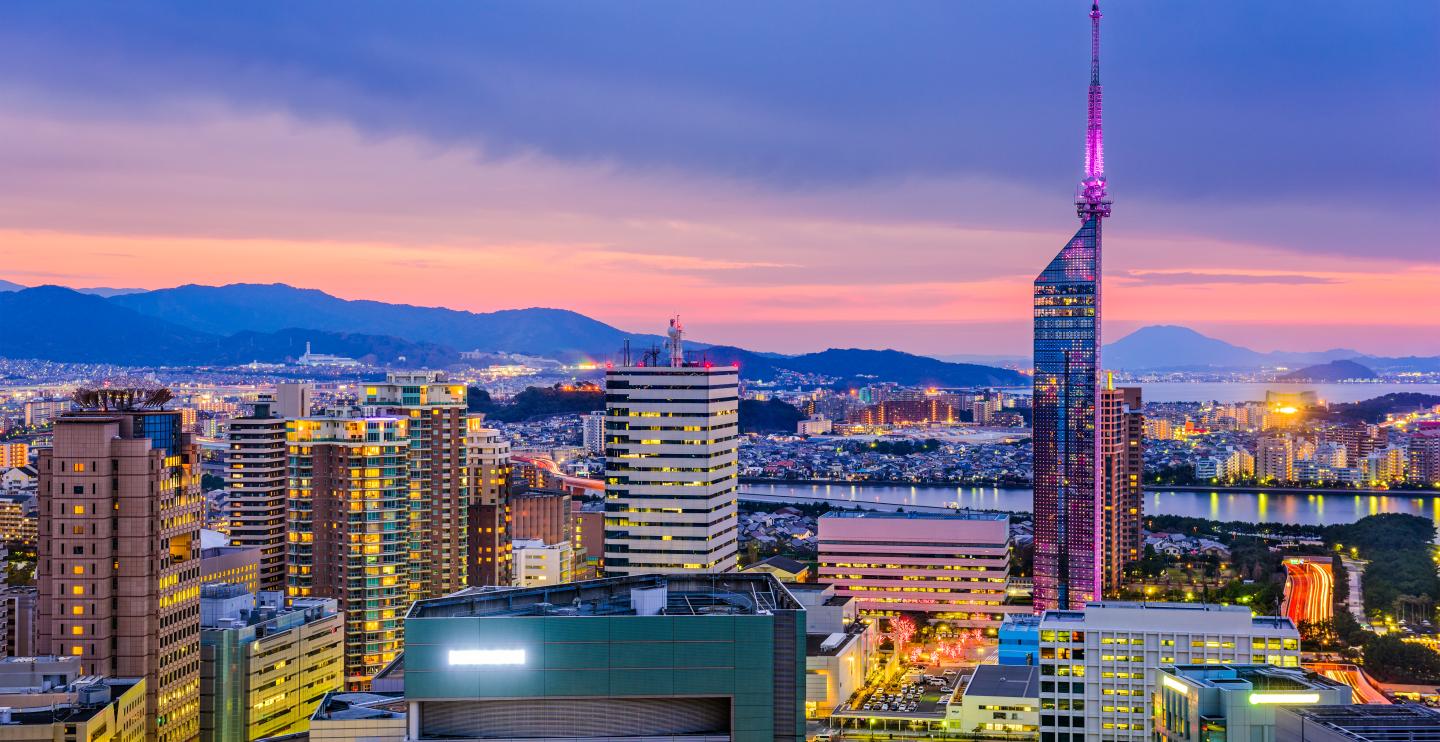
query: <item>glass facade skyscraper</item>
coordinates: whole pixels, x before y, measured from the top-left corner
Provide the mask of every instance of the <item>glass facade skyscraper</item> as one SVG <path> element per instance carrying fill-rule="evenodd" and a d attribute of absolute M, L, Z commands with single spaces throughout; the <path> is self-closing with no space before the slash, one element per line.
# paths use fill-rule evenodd
<path fill-rule="evenodd" d="M 1035 603 L 1037 609 L 1078 608 L 1099 596 L 1101 567 L 1097 543 L 1101 534 L 1101 515 L 1097 466 L 1096 399 L 1098 389 L 1100 217 L 1092 216 L 1038 277 L 1034 285 L 1034 411 Z"/>

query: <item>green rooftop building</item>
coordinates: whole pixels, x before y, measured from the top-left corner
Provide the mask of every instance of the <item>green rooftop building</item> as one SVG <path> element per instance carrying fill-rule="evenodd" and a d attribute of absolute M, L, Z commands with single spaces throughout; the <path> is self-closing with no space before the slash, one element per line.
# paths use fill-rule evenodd
<path fill-rule="evenodd" d="M 403 677 L 410 739 L 532 739 L 601 740 L 614 737 L 712 740 L 801 742 L 804 738 L 805 615 L 803 607 L 771 574 L 746 574 L 626 576 L 545 587 L 508 589 L 474 588 L 452 596 L 416 602 L 407 615 Z"/>

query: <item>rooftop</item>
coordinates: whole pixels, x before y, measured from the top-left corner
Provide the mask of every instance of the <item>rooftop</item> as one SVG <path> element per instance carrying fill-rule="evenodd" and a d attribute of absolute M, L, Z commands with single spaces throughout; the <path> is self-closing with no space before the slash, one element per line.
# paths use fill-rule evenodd
<path fill-rule="evenodd" d="M 1247 606 L 1199 603 L 1099 601 L 1087 604 L 1085 610 L 1048 610 L 1042 616 L 1040 625 L 1056 627 L 1060 624 L 1083 624 L 1090 620 L 1100 624 L 1114 621 L 1113 630 L 1161 630 L 1175 632 L 1198 631 L 1218 632 L 1260 629 L 1281 632 L 1292 632 L 1296 630 L 1291 620 L 1282 616 L 1255 616 Z"/>
<path fill-rule="evenodd" d="M 1009 665 L 1000 665 L 978 665 L 964 691 L 965 696 L 1001 697 L 1014 698 L 1039 699 L 1039 668 L 1035 666 Z"/>
<path fill-rule="evenodd" d="M 414 602 L 406 618 L 553 616 L 566 617 L 640 615 L 766 615 L 777 610 L 803 610 L 803 605 L 772 575 L 762 572 L 707 575 L 651 575 L 605 578 L 549 586 L 472 591 L 465 590 L 449 596 Z"/>
<path fill-rule="evenodd" d="M 1407 704 L 1388 705 L 1366 704 L 1365 705 L 1288 707 L 1277 709 L 1277 723 L 1281 714 L 1292 714 L 1301 718 L 1307 727 L 1317 727 L 1358 742 L 1440 742 L 1440 711 L 1417 705 Z"/>
<path fill-rule="evenodd" d="M 311 721 L 334 720 L 385 719 L 404 718 L 408 708 L 402 693 L 337 692 L 328 693 L 322 700 L 311 718 Z"/>
<path fill-rule="evenodd" d="M 959 509 L 944 513 L 932 512 L 890 512 L 865 510 L 861 511 L 850 510 L 826 512 L 819 517 L 823 518 L 848 518 L 893 519 L 944 520 L 968 520 L 1001 521 L 1008 520 L 1009 515 L 1004 513 Z"/>
<path fill-rule="evenodd" d="M 1343 689 L 1349 687 L 1315 672 L 1296 668 L 1282 668 L 1271 665 L 1252 664 L 1219 665 L 1187 664 L 1165 669 L 1194 686 L 1234 690 L 1276 691 L 1327 690 Z"/>

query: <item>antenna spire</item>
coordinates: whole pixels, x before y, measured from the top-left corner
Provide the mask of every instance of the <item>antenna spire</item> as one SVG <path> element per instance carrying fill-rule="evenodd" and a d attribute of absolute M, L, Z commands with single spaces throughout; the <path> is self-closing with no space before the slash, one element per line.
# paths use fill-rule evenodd
<path fill-rule="evenodd" d="M 1111 202 L 1107 194 L 1104 167 L 1103 127 L 1102 122 L 1102 87 L 1100 81 L 1100 22 L 1102 15 L 1097 2 L 1093 2 L 1090 16 L 1092 23 L 1091 56 L 1091 72 L 1088 99 L 1085 162 L 1085 175 L 1078 190 L 1076 202 L 1078 215 L 1083 219 L 1109 216 Z"/>

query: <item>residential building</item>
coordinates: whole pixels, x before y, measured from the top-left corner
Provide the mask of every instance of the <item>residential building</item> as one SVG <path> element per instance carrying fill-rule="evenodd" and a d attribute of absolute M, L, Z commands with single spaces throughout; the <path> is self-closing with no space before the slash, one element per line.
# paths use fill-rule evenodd
<path fill-rule="evenodd" d="M 469 478 L 465 476 L 467 428 L 467 389 L 464 383 L 447 381 L 444 372 L 421 371 L 417 372 L 390 372 L 383 383 L 366 384 L 364 402 L 367 414 L 389 415 L 408 418 L 408 499 L 409 507 L 408 588 L 410 600 L 448 594 L 468 586 L 468 519 L 472 497 Z"/>
<path fill-rule="evenodd" d="M 232 583 L 242 585 L 249 593 L 261 592 L 260 568 L 263 552 L 260 548 L 240 546 L 214 546 L 201 549 L 201 583 Z M 222 538 L 223 534 L 209 531 Z"/>
<path fill-rule="evenodd" d="M 407 615 L 404 685 L 410 741 L 485 737 L 530 739 L 651 738 L 691 737 L 749 742 L 801 742 L 804 738 L 805 613 L 802 605 L 769 574 L 691 574 L 616 577 L 547 587 L 468 591 L 454 596 L 417 602 Z"/>
<path fill-rule="evenodd" d="M 35 544 L 38 525 L 36 513 L 29 512 L 33 503 L 33 495 L 6 494 L 0 496 L 0 544 Z"/>
<path fill-rule="evenodd" d="M 72 400 L 64 398 L 46 398 L 26 401 L 23 406 L 24 425 L 31 427 L 41 426 L 51 422 L 56 418 L 72 410 L 74 405 Z"/>
<path fill-rule="evenodd" d="M 1419 430 L 1410 437 L 1407 448 L 1408 462 L 1408 479 L 1413 482 L 1424 484 L 1440 484 L 1440 427 Z"/>
<path fill-rule="evenodd" d="M 510 534 L 513 541 L 537 539 L 549 544 L 573 541 L 572 514 L 572 496 L 565 492 L 530 489 L 510 495 L 510 507 L 511 517 Z"/>
<path fill-rule="evenodd" d="M 33 586 L 2 586 L 0 590 L 0 649 L 6 657 L 28 657 L 36 654 L 37 636 L 37 609 L 38 589 Z"/>
<path fill-rule="evenodd" d="M 994 664 L 981 664 L 976 666 L 959 699 L 947 705 L 945 727 L 953 732 L 986 736 L 1012 736 L 1033 739 L 1038 735 L 1040 715 L 1039 680 L 1040 668 L 1033 666 Z"/>
<path fill-rule="evenodd" d="M 1256 478 L 1262 482 L 1294 482 L 1295 441 L 1287 435 L 1261 437 L 1257 442 L 1255 457 Z"/>
<path fill-rule="evenodd" d="M 190 435 L 182 433 L 179 413 L 163 409 L 169 390 L 106 389 L 80 393 L 85 409 L 54 420 L 54 448 L 40 452 L 39 533 L 37 564 L 37 651 L 81 658 L 84 674 L 145 679 L 146 738 L 166 742 L 193 739 L 198 732 L 200 528 L 202 506 L 198 450 Z"/>
<path fill-rule="evenodd" d="M 1029 605 L 1009 605 L 1006 592 L 1010 566 L 1009 515 L 965 510 L 944 514 L 864 511 L 831 511 L 818 519 L 819 582 L 835 585 L 837 595 L 856 598 L 858 610 L 868 615 L 895 615 L 902 612 L 922 612 L 957 626 L 997 629 L 1007 615 L 1032 612 Z"/>
<path fill-rule="evenodd" d="M 1102 492 L 1102 551 L 1104 590 L 1109 596 L 1118 593 L 1122 586 L 1125 567 L 1143 557 L 1142 529 L 1144 497 L 1142 489 L 1144 416 L 1140 387 L 1114 387 L 1113 380 L 1107 377 L 1107 385 L 1099 394 L 1099 436 Z"/>
<path fill-rule="evenodd" d="M 1414 704 L 1366 704 L 1362 705 L 1314 705 L 1282 707 L 1275 711 L 1275 742 L 1440 742 L 1440 710 Z"/>
<path fill-rule="evenodd" d="M 512 577 L 512 559 L 510 525 L 509 483 L 511 476 L 510 447 L 508 442 L 497 430 L 485 427 L 481 418 L 472 415 L 466 420 L 465 473 L 470 491 L 469 513 L 467 519 L 467 580 L 470 586 L 510 585 Z"/>
<path fill-rule="evenodd" d="M 272 412 L 283 418 L 294 419 L 310 416 L 312 410 L 314 389 L 313 385 L 307 382 L 278 382 L 274 398 L 274 406 Z"/>
<path fill-rule="evenodd" d="M 17 468 L 29 465 L 29 447 L 27 443 L 21 442 L 0 442 L 0 469 Z"/>
<path fill-rule="evenodd" d="M 346 687 L 363 690 L 369 679 L 399 653 L 403 638 L 403 616 L 408 600 L 409 517 L 408 456 L 411 441 L 408 431 L 409 418 L 389 416 L 354 417 L 340 416 L 307 418 L 287 421 L 287 444 L 289 455 L 289 534 L 287 548 L 287 591 L 290 598 L 335 598 L 345 618 Z"/>
<path fill-rule="evenodd" d="M 605 415 L 601 413 L 580 415 L 582 427 L 582 444 L 584 449 L 592 455 L 602 457 L 605 453 Z"/>
<path fill-rule="evenodd" d="M 514 584 L 519 587 L 531 587 L 562 584 L 573 580 L 574 559 L 573 544 L 567 540 L 547 544 L 541 539 L 516 539 L 513 544 Z"/>
<path fill-rule="evenodd" d="M 1353 697 L 1349 686 L 1308 670 L 1251 664 L 1217 665 L 1209 664 L 1164 666 L 1159 669 L 1153 721 L 1154 739 L 1160 742 L 1213 742 L 1217 740 L 1275 740 L 1276 713 L 1279 708 L 1324 705 L 1349 706 Z"/>
<path fill-rule="evenodd" d="M 1092 602 L 1082 611 L 1045 611 L 1040 622 L 1041 742 L 1081 742 L 1085 740 L 1110 740 L 1116 742 L 1145 742 L 1151 739 L 1152 700 L 1159 682 L 1157 668 L 1167 665 L 1255 663 L 1294 668 L 1300 665 L 1299 633 L 1287 617 L 1254 617 L 1248 607 L 1185 603 Z"/>
<path fill-rule="evenodd" d="M 822 416 L 813 415 L 797 423 L 797 435 L 804 436 L 827 435 L 833 431 L 833 422 L 829 419 Z"/>
<path fill-rule="evenodd" d="M 604 540 L 604 509 L 587 509 L 597 505 L 604 507 L 601 503 L 587 503 L 580 500 L 572 500 L 572 509 L 573 541 L 577 558 L 585 560 L 587 570 L 592 573 L 591 577 L 598 576 L 603 570 Z"/>
<path fill-rule="evenodd" d="M 1379 484 L 1404 480 L 1406 476 L 1407 460 L 1407 449 L 1398 445 L 1391 445 L 1367 455 L 1364 460 L 1364 475 L 1371 484 Z"/>
<path fill-rule="evenodd" d="M 34 467 L 29 465 L 0 470 L 0 492 L 13 496 L 33 496 L 38 486 L 38 472 Z"/>
<path fill-rule="evenodd" d="M 809 581 L 812 577 L 811 570 L 807 564 L 782 555 L 775 555 L 745 567 L 741 571 L 752 572 L 765 572 L 773 575 L 784 583 L 801 583 Z"/>
<path fill-rule="evenodd" d="M 606 371 L 606 510 L 605 571 L 614 575 L 730 572 L 737 567 L 738 367 L 685 362 L 678 321 L 672 320 L 669 365 L 621 365 Z"/>
<path fill-rule="evenodd" d="M 262 593 L 260 602 L 241 585 L 218 583 L 202 587 L 201 676 L 200 738 L 202 742 L 257 739 L 306 731 L 310 717 L 326 694 L 344 686 L 344 623 L 334 598 L 297 598 L 286 608 L 281 592 Z"/>
<path fill-rule="evenodd" d="M 286 580 L 287 496 L 286 419 L 278 413 L 278 404 L 267 395 L 252 404 L 248 415 L 230 419 L 226 429 L 225 477 L 226 481 L 226 512 L 230 525 L 229 537 L 233 545 L 259 549 L 258 590 L 285 590 Z"/>

